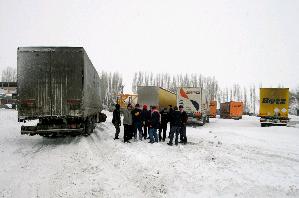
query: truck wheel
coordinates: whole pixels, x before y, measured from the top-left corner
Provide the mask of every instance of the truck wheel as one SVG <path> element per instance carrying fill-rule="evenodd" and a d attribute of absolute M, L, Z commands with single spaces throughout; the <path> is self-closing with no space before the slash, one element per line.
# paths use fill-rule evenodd
<path fill-rule="evenodd" d="M 107 117 L 106 114 L 102 113 L 100 113 L 99 116 L 99 122 L 105 122 Z"/>
<path fill-rule="evenodd" d="M 83 135 L 87 136 L 91 134 L 93 131 L 93 125 L 94 125 L 92 120 L 94 119 L 90 118 L 87 118 L 84 125 L 84 134 Z"/>

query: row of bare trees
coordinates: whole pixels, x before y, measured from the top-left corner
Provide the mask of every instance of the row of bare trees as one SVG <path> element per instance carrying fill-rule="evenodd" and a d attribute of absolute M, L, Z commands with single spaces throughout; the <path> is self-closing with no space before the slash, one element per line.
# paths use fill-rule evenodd
<path fill-rule="evenodd" d="M 244 112 L 257 113 L 258 95 L 258 86 L 253 84 L 248 87 L 242 87 L 238 84 L 234 84 L 232 87 L 220 88 L 217 80 L 213 77 L 207 77 L 200 74 L 187 74 L 171 75 L 167 73 L 158 73 L 158 74 L 142 72 L 135 72 L 132 84 L 132 90 L 135 94 L 137 91 L 137 86 L 151 86 L 149 85 L 159 86 L 175 92 L 177 87 L 201 87 L 207 90 L 211 100 L 216 100 L 219 104 L 228 101 L 243 101 L 244 105 Z M 102 71 L 100 74 L 101 95 L 104 106 L 108 107 L 112 106 L 115 102 L 116 95 L 122 92 L 123 88 L 123 78 L 119 72 L 110 73 Z M 2 71 L 1 82 L 17 82 L 17 72 L 15 68 L 11 67 L 7 67 Z M 295 113 L 299 106 L 299 88 L 294 91 L 290 91 L 290 112 Z M 283 87 L 281 84 L 277 87 Z M 262 87 L 261 83 L 259 87 Z"/>
<path fill-rule="evenodd" d="M 10 67 L 6 67 L 3 71 L 2 69 L 1 81 L 4 82 L 16 82 L 17 80 L 17 72 L 16 68 Z"/>
<path fill-rule="evenodd" d="M 100 88 L 101 92 L 100 92 L 102 100 L 102 102 L 105 107 L 105 108 L 109 108 L 114 104 L 115 104 L 116 95 L 122 92 L 123 86 L 123 81 L 122 77 L 118 72 L 110 73 L 102 71 L 99 75 L 100 77 Z"/>
<path fill-rule="evenodd" d="M 236 84 L 229 88 L 220 88 L 217 80 L 213 77 L 207 77 L 200 74 L 186 74 L 172 75 L 165 73 L 160 73 L 156 74 L 143 72 L 136 72 L 133 79 L 132 86 L 132 90 L 135 94 L 137 91 L 137 86 L 159 86 L 170 90 L 175 92 L 177 87 L 201 87 L 207 90 L 211 100 L 216 100 L 219 104 L 223 102 L 232 101 L 244 101 L 244 111 L 246 112 L 257 113 L 257 105 L 258 101 L 257 94 L 258 88 L 257 90 L 256 85 L 252 85 L 249 87 L 241 87 L 240 85 Z"/>
<path fill-rule="evenodd" d="M 216 98 L 218 90 L 218 83 L 214 77 L 205 77 L 202 75 L 193 74 L 189 75 L 190 74 L 171 75 L 167 73 L 160 73 L 156 74 L 143 72 L 138 72 L 134 74 L 134 76 L 132 84 L 132 90 L 135 94 L 137 91 L 137 86 L 159 86 L 167 89 L 171 91 L 175 92 L 177 87 L 202 87 L 207 89 L 209 93 L 209 94 L 214 100 Z"/>

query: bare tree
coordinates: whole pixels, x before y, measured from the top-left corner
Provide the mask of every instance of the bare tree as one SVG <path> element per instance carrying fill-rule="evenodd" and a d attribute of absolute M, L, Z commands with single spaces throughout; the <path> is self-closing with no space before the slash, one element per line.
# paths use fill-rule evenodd
<path fill-rule="evenodd" d="M 16 82 L 17 80 L 17 72 L 16 68 L 10 67 L 8 67 L 2 71 L 2 82 Z"/>

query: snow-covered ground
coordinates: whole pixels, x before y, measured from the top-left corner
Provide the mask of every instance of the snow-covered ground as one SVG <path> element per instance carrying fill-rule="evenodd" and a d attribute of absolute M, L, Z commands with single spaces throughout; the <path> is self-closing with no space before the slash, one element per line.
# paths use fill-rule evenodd
<path fill-rule="evenodd" d="M 113 140 L 114 129 L 111 123 L 111 115 L 109 115 L 106 123 L 99 124 L 93 134 L 87 137 L 73 137 L 51 139 L 37 136 L 20 136 L 20 125 L 17 121 L 17 112 L 13 110 L 0 110 L 0 197 L 73 197 L 178 197 L 299 197 L 299 129 L 292 127 L 272 127 L 260 128 L 257 117 L 245 117 L 241 120 L 233 120 L 211 119 L 210 123 L 203 127 L 193 128 L 187 128 L 187 132 L 189 144 L 170 147 L 165 142 L 152 144 L 142 141 L 125 144 L 119 140 Z"/>

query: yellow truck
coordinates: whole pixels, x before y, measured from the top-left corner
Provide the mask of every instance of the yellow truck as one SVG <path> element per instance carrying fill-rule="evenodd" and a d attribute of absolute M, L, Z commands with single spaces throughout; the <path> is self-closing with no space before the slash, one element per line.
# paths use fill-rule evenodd
<path fill-rule="evenodd" d="M 160 109 L 160 110 L 166 107 L 167 109 L 168 105 L 176 106 L 176 94 L 166 89 L 156 86 L 138 86 L 137 89 L 138 99 L 138 103 L 142 106 L 146 104 L 148 107 L 153 106 L 159 107 L 157 108 Z"/>
<path fill-rule="evenodd" d="M 126 109 L 128 104 L 129 104 L 129 103 L 133 105 L 133 107 L 137 104 L 138 96 L 137 94 L 118 94 L 116 100 L 117 104 L 119 104 L 121 109 Z"/>
<path fill-rule="evenodd" d="M 260 88 L 260 110 L 259 114 L 260 118 L 260 122 L 262 127 L 274 125 L 286 126 L 289 119 L 288 117 L 289 97 L 289 88 Z"/>

